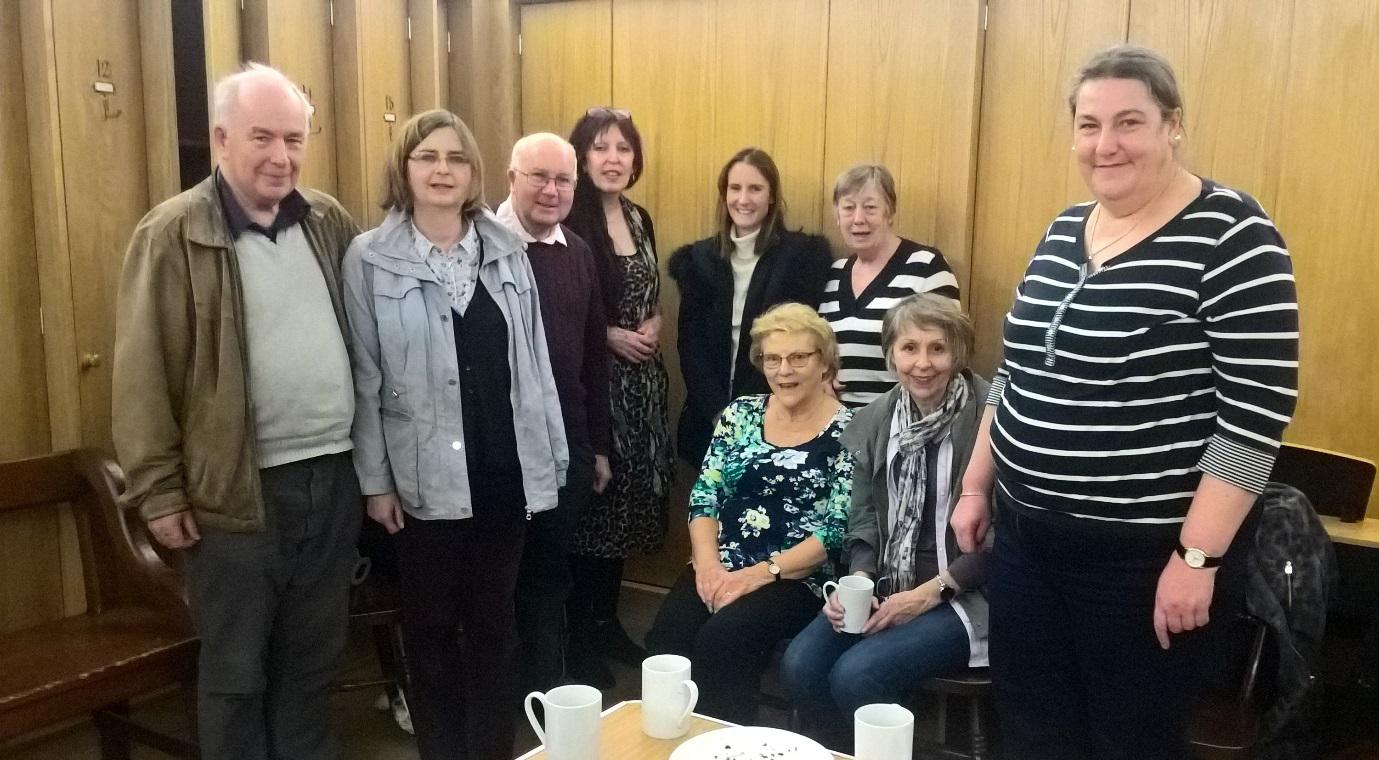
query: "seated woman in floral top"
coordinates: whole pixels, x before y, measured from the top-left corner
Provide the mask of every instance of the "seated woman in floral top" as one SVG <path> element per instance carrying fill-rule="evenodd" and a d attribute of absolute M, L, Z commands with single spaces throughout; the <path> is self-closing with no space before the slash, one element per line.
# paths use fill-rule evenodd
<path fill-rule="evenodd" d="M 740 724 L 752 724 L 763 656 L 778 641 L 795 635 L 812 619 L 820 604 L 820 584 L 836 575 L 830 557 L 838 552 L 846 529 L 852 484 L 853 458 L 839 442 L 852 413 L 828 392 L 838 369 L 838 346 L 827 323 L 807 306 L 790 302 L 767 311 L 752 324 L 752 362 L 764 372 L 772 393 L 738 398 L 721 413 L 700 475 L 691 492 L 689 520 L 693 558 L 664 601 L 646 641 L 650 653 L 679 653 L 691 658 L 694 679 L 700 690 L 699 712 Z"/>

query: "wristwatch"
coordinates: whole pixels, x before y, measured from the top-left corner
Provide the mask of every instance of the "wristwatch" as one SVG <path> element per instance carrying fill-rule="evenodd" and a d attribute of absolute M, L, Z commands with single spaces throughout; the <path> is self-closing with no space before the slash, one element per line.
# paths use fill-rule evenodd
<path fill-rule="evenodd" d="M 1189 567 L 1196 569 L 1205 569 L 1219 567 L 1222 563 L 1222 558 L 1211 556 L 1201 549 L 1193 547 L 1185 547 L 1180 543 L 1177 548 L 1177 553 Z"/>
<path fill-rule="evenodd" d="M 956 595 L 956 590 L 945 582 L 941 574 L 935 577 L 939 587 L 939 595 L 942 602 L 950 602 Z"/>
<path fill-rule="evenodd" d="M 768 557 L 765 561 L 766 562 L 768 571 L 771 575 L 773 581 L 778 581 L 781 577 L 781 567 L 775 562 L 773 558 Z"/>

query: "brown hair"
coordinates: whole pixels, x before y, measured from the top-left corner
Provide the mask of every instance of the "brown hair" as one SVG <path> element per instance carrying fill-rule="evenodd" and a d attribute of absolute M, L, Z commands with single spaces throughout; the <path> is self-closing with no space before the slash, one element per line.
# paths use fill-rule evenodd
<path fill-rule="evenodd" d="M 1142 82 L 1159 108 L 1164 119 L 1171 120 L 1176 115 L 1181 129 L 1183 117 L 1183 99 L 1172 67 L 1163 56 L 1146 47 L 1122 44 L 1110 47 L 1094 55 L 1080 68 L 1073 81 L 1068 98 L 1070 114 L 1075 116 L 1078 95 L 1082 85 L 1089 81 L 1104 79 L 1128 79 Z"/>
<path fill-rule="evenodd" d="M 734 248 L 731 238 L 733 223 L 727 207 L 726 198 L 729 172 L 739 163 L 747 164 L 760 172 L 767 182 L 771 200 L 770 206 L 762 222 L 760 233 L 756 239 L 755 252 L 764 252 L 774 244 L 784 230 L 786 205 L 782 195 L 779 169 L 769 154 L 760 148 L 747 147 L 734 154 L 722 168 L 718 177 L 718 201 L 717 208 L 719 251 L 725 257 L 729 256 Z"/>
<path fill-rule="evenodd" d="M 417 114 L 402 125 L 398 136 L 390 147 L 383 171 L 383 192 L 380 206 L 386 210 L 397 209 L 410 214 L 413 209 L 414 200 L 408 179 L 407 163 L 411 154 L 424 139 L 437 130 L 448 127 L 454 129 L 458 135 L 465 158 L 472 171 L 468 194 L 460 212 L 465 215 L 471 215 L 484 206 L 483 189 L 483 164 L 476 141 L 471 131 L 457 115 L 445 109 L 434 109 Z"/>
<path fill-rule="evenodd" d="M 887 217 L 893 217 L 897 209 L 897 198 L 894 179 L 890 172 L 884 166 L 877 164 L 860 164 L 851 167 L 840 174 L 834 184 L 832 202 L 835 207 L 843 196 L 859 192 L 869 183 L 876 183 L 888 205 Z"/>

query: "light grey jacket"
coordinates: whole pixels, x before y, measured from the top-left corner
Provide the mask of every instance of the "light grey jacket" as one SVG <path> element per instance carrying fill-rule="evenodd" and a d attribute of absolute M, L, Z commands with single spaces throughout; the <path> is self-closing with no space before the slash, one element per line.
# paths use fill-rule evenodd
<path fill-rule="evenodd" d="M 359 236 L 350 245 L 343 264 L 344 298 L 353 353 L 356 412 L 352 436 L 356 469 L 365 496 L 396 492 L 408 514 L 425 519 L 460 519 L 472 516 L 452 310 L 447 294 L 413 245 L 410 218 L 394 209 L 380 226 Z M 508 323 L 508 353 L 514 426 L 528 511 L 539 512 L 556 506 L 558 488 L 564 484 L 569 454 L 531 267 L 519 239 L 486 209 L 470 218 L 484 242 L 484 260 L 478 273 L 479 285 L 487 289 Z"/>
<path fill-rule="evenodd" d="M 888 540 L 890 500 L 888 480 L 890 442 L 895 406 L 903 389 L 898 385 L 857 411 L 840 440 L 855 457 L 854 480 L 848 532 L 844 539 L 844 552 L 849 571 L 877 572 L 880 552 Z M 937 538 L 940 569 L 946 569 L 964 590 L 952 602 L 969 633 L 970 651 L 969 667 L 985 666 L 988 634 L 988 604 L 979 588 L 985 584 L 992 533 L 988 532 L 987 546 L 973 555 L 962 554 L 949 523 L 952 510 L 961 494 L 961 484 L 977 434 L 989 387 L 984 378 L 964 371 L 971 390 L 966 404 L 953 421 L 950 430 L 952 449 L 950 476 L 950 501 L 936 505 L 935 525 L 943 530 Z"/>

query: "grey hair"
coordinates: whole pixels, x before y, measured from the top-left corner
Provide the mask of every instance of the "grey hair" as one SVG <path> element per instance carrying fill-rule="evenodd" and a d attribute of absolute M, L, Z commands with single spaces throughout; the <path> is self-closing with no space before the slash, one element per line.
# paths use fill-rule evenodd
<path fill-rule="evenodd" d="M 519 157 L 538 144 L 549 142 L 559 145 L 568 158 L 572 168 L 572 173 L 577 173 L 577 158 L 575 150 L 571 144 L 561 136 L 547 132 L 540 132 L 524 136 L 516 141 L 513 146 L 510 158 L 509 169 L 516 169 Z"/>
<path fill-rule="evenodd" d="M 288 77 L 278 69 L 255 62 L 247 62 L 240 71 L 222 77 L 215 85 L 213 92 L 213 126 L 224 126 L 238 103 L 239 91 L 245 83 L 254 80 L 278 82 L 301 102 L 308 125 L 314 109 L 304 92 Z"/>
<path fill-rule="evenodd" d="M 832 202 L 836 206 L 842 197 L 860 192 L 868 183 L 875 183 L 880 190 L 884 199 L 888 205 L 887 213 L 888 217 L 893 217 L 897 210 L 897 196 L 893 176 L 885 166 L 878 164 L 857 164 L 843 171 L 836 180 L 833 191 Z"/>
<path fill-rule="evenodd" d="M 905 297 L 890 308 L 883 317 L 881 337 L 887 367 L 894 372 L 893 350 L 894 344 L 903 332 L 910 328 L 931 328 L 940 330 L 944 335 L 953 359 L 954 372 L 960 372 L 966 369 L 974 349 L 975 331 L 971 320 L 955 300 L 929 292 L 924 292 Z"/>

